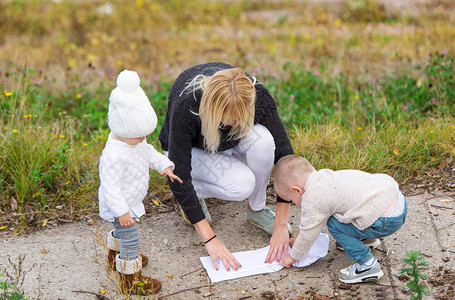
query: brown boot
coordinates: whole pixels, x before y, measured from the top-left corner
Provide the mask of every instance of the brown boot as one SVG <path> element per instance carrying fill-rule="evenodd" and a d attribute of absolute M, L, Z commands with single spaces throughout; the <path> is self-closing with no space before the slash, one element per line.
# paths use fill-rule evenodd
<path fill-rule="evenodd" d="M 161 289 L 161 283 L 159 280 L 146 276 L 142 276 L 141 271 L 142 268 L 141 263 L 141 258 L 140 256 L 134 260 L 131 261 L 121 260 L 117 254 L 116 261 L 116 268 L 119 273 L 120 277 L 120 287 L 123 292 L 127 293 L 131 293 L 137 295 L 147 295 L 154 294 L 158 293 Z"/>
<path fill-rule="evenodd" d="M 117 254 L 119 254 L 121 246 L 121 243 L 120 239 L 116 238 L 112 235 L 113 230 L 112 230 L 108 233 L 107 238 L 107 246 L 108 250 L 107 259 L 108 264 L 111 268 L 115 270 L 116 266 L 116 258 Z M 140 255 L 142 259 L 142 266 L 145 267 L 148 263 L 148 257 L 142 254 L 140 254 Z"/>

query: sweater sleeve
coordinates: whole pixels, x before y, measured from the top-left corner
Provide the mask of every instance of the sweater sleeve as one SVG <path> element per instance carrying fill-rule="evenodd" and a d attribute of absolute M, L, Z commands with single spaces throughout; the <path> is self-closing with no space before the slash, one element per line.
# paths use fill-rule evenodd
<path fill-rule="evenodd" d="M 204 219 L 205 216 L 200 205 L 192 183 L 191 170 L 192 170 L 191 163 L 192 156 L 191 153 L 193 147 L 192 142 L 197 133 L 196 117 L 190 110 L 189 105 L 184 105 L 193 99 L 187 101 L 183 101 L 173 107 L 173 112 L 169 116 L 168 158 L 175 164 L 174 173 L 183 180 L 182 184 L 174 179 L 174 183 L 168 178 L 169 185 L 177 201 L 192 224 L 194 224 Z"/>
<path fill-rule="evenodd" d="M 282 121 L 278 114 L 277 105 L 269 91 L 261 84 L 256 84 L 256 101 L 255 122 L 256 122 L 266 127 L 273 136 L 275 143 L 275 154 L 274 163 L 276 164 L 281 157 L 294 154 L 292 146 L 286 130 Z M 287 201 L 278 196 L 277 197 L 277 202 L 291 203 L 291 201 Z"/>
<path fill-rule="evenodd" d="M 323 214 L 313 211 L 309 211 L 307 212 L 302 212 L 300 223 L 300 232 L 296 239 L 294 244 L 290 252 L 290 254 L 293 259 L 300 260 L 307 254 L 314 243 L 326 222 L 328 218 L 325 214 Z"/>
<path fill-rule="evenodd" d="M 148 144 L 147 143 L 148 150 L 149 148 L 150 156 L 149 167 L 159 172 L 160 173 L 165 169 L 171 166 L 174 171 L 175 166 L 173 162 L 167 158 L 164 154 L 158 152 L 152 145 Z"/>

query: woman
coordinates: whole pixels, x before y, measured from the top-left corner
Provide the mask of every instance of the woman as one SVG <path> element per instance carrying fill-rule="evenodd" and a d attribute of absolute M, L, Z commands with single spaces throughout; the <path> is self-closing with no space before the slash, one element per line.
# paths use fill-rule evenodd
<path fill-rule="evenodd" d="M 278 115 L 276 103 L 266 88 L 241 70 L 225 63 L 214 62 L 192 66 L 180 74 L 171 88 L 166 117 L 159 137 L 164 151 L 175 164 L 174 173 L 183 180 L 183 184 L 169 181 L 169 185 L 179 204 L 186 221 L 194 225 L 206 247 L 216 269 L 219 269 L 215 260 L 219 257 L 227 271 L 231 267 L 236 270 L 241 266 L 215 234 L 210 226 L 211 218 L 203 199 L 211 197 L 231 201 L 241 201 L 248 198 L 247 213 L 248 221 L 272 235 L 270 252 L 267 259 L 273 261 L 279 253 L 286 252 L 289 244 L 289 224 L 287 223 L 290 203 L 278 198 L 276 221 L 274 212 L 265 206 L 266 200 L 266 190 L 274 163 L 280 158 L 293 152 L 291 144 L 281 120 Z"/>

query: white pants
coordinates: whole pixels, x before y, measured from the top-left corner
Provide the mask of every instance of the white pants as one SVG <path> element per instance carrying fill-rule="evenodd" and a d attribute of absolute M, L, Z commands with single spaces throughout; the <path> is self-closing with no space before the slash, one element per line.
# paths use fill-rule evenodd
<path fill-rule="evenodd" d="M 266 197 L 266 190 L 274 164 L 275 150 L 275 143 L 273 137 L 266 127 L 257 123 L 248 134 L 240 140 L 239 144 L 235 148 L 227 150 L 223 152 L 212 153 L 195 148 L 192 149 L 192 169 L 191 173 L 193 185 L 197 194 L 198 198 L 216 198 L 231 201 L 241 201 L 248 198 L 250 207 L 255 211 L 261 210 L 265 207 Z"/>

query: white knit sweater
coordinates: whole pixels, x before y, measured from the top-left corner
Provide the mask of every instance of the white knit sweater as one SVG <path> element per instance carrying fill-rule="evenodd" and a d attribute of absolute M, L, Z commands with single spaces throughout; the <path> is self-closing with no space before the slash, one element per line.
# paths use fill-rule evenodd
<path fill-rule="evenodd" d="M 364 230 L 370 226 L 382 215 L 383 215 L 397 197 L 399 190 L 397 182 L 391 177 L 385 174 L 370 174 L 365 172 L 354 170 L 348 170 L 334 171 L 326 169 L 312 172 L 305 185 L 305 191 L 302 196 L 301 209 L 300 232 L 290 252 L 291 257 L 298 260 L 302 258 L 306 255 L 329 218 L 333 216 L 339 221 L 343 223 L 351 223 L 360 230 Z"/>
<path fill-rule="evenodd" d="M 170 166 L 174 169 L 174 164 L 165 156 L 157 151 L 152 145 L 148 144 L 146 140 L 134 146 L 113 138 L 112 132 L 108 138 L 107 142 L 100 159 L 99 170 L 100 179 L 99 196 L 99 209 L 100 217 L 110 222 L 114 222 L 114 217 L 118 217 L 123 215 L 128 212 L 134 217 L 141 217 L 145 212 L 144 206 L 142 202 L 146 195 L 148 189 L 150 177 L 149 170 L 154 169 L 161 173 L 165 169 Z"/>

